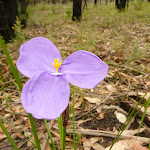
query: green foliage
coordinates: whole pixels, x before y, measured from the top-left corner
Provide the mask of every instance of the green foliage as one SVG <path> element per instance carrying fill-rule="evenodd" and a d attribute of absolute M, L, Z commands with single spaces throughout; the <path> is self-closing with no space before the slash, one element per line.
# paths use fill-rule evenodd
<path fill-rule="evenodd" d="M 80 143 L 82 135 L 79 131 L 76 136 L 76 144 L 79 145 L 81 144 L 81 141 Z"/>
<path fill-rule="evenodd" d="M 132 2 L 135 10 L 140 10 L 142 7 L 142 3 L 145 1 L 143 0 L 135 0 Z"/>
<path fill-rule="evenodd" d="M 66 17 L 71 18 L 72 14 L 72 9 L 68 8 L 65 13 L 66 15 Z"/>
<path fill-rule="evenodd" d="M 14 31 L 15 35 L 15 39 L 13 40 L 17 40 L 17 41 L 19 45 L 26 39 L 26 35 L 24 30 L 22 29 L 23 27 L 23 25 L 22 25 L 20 20 L 18 16 L 13 27 L 12 28 Z"/>

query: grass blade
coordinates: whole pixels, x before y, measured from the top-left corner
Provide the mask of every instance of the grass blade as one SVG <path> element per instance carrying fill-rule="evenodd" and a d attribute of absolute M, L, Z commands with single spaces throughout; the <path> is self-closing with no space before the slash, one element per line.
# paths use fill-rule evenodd
<path fill-rule="evenodd" d="M 64 143 L 63 136 L 63 129 L 62 118 L 62 114 L 58 119 L 59 132 L 60 136 L 61 150 L 64 150 L 64 144 L 63 141 Z"/>
<path fill-rule="evenodd" d="M 4 53 L 6 56 L 11 69 L 13 73 L 14 77 L 16 80 L 18 87 L 21 93 L 22 89 L 22 86 L 21 81 L 19 77 L 18 72 L 15 67 L 11 58 L 7 50 L 6 45 L 4 41 L 0 35 L 0 44 Z M 28 115 L 31 125 L 35 140 L 38 150 L 41 150 L 40 143 L 38 138 L 36 129 L 34 121 L 32 114 L 28 114 Z"/>
<path fill-rule="evenodd" d="M 19 149 L 16 144 L 14 140 L 12 138 L 7 130 L 3 124 L 1 120 L 0 121 L 0 126 L 5 134 L 12 145 L 15 150 L 19 150 Z"/>
<path fill-rule="evenodd" d="M 45 125 L 46 123 L 46 128 L 50 139 L 52 143 L 53 149 L 54 150 L 56 150 L 55 145 L 53 141 L 52 136 L 49 130 L 48 124 L 46 119 L 44 119 Z"/>
<path fill-rule="evenodd" d="M 29 114 L 28 112 L 28 116 L 31 124 L 32 130 L 35 140 L 38 150 L 41 150 L 40 143 L 40 141 L 39 141 L 36 129 L 34 121 L 32 114 Z"/>
<path fill-rule="evenodd" d="M 7 50 L 6 45 L 4 41 L 0 35 L 0 44 L 4 53 L 5 54 L 11 69 L 16 80 L 19 90 L 22 91 L 22 85 L 17 71 L 14 65 L 13 66 L 13 62 Z"/>
<path fill-rule="evenodd" d="M 74 150 L 76 150 L 76 146 L 75 135 L 75 124 L 74 111 L 74 85 L 73 88 L 73 112 L 72 110 L 73 116 L 73 136 L 74 146 Z"/>
<path fill-rule="evenodd" d="M 146 102 L 145 110 L 144 111 L 140 122 L 139 129 L 140 130 L 141 127 L 143 122 L 146 115 L 146 112 L 150 103 L 150 96 Z M 139 135 L 139 130 L 138 132 L 137 137 Z"/>
<path fill-rule="evenodd" d="M 0 118 L 8 124 L 13 128 L 20 134 L 23 136 L 25 137 L 23 138 L 28 138 L 24 136 L 26 135 L 24 135 L 13 125 L 7 120 L 2 116 L 0 114 Z M 26 134 L 30 140 L 31 143 L 34 144 L 35 147 L 37 147 L 35 142 L 34 142 L 32 138 L 21 125 L 20 126 Z"/>
<path fill-rule="evenodd" d="M 140 107 L 136 113 L 135 112 L 135 111 L 138 106 L 142 101 L 144 99 L 145 95 L 144 95 L 135 107 L 127 118 L 127 119 L 123 125 L 122 126 L 119 132 L 113 142 L 109 150 L 111 150 L 113 146 L 118 139 L 119 137 L 122 133 L 132 120 L 134 118 L 135 118 L 136 115 L 140 112 L 141 108 L 147 104 L 147 102 L 146 102 Z M 134 114 L 133 117 L 132 116 L 131 118 L 132 114 Z M 128 120 L 128 124 L 127 122 Z"/>

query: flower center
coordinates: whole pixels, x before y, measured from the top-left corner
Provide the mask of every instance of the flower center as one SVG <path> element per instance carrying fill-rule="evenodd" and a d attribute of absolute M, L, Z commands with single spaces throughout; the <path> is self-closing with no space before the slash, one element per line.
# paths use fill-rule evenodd
<path fill-rule="evenodd" d="M 61 66 L 62 62 L 60 62 L 60 64 L 58 59 L 54 59 L 54 61 L 53 65 L 56 69 L 56 74 L 60 74 L 58 72 L 58 68 Z"/>

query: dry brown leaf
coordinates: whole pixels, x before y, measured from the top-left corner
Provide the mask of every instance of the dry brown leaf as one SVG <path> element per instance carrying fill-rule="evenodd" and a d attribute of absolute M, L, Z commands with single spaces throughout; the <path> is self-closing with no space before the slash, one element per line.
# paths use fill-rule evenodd
<path fill-rule="evenodd" d="M 99 105 L 96 109 L 96 110 L 99 114 L 102 110 L 102 107 L 100 106 Z"/>
<path fill-rule="evenodd" d="M 105 87 L 109 90 L 108 91 L 112 92 L 116 90 L 117 89 L 112 86 L 112 85 L 108 85 Z"/>
<path fill-rule="evenodd" d="M 99 113 L 97 118 L 96 119 L 100 120 L 104 118 L 105 112 L 100 112 L 102 113 Z"/>
<path fill-rule="evenodd" d="M 4 134 L 0 134 L 0 141 L 6 138 L 6 135 Z"/>
<path fill-rule="evenodd" d="M 146 129 L 144 128 L 140 128 L 140 131 L 139 129 L 131 130 L 124 130 L 122 133 L 122 135 L 128 136 L 132 136 L 138 133 L 140 133 L 144 131 Z"/>
<path fill-rule="evenodd" d="M 112 148 L 111 150 L 127 150 L 131 149 L 135 147 L 135 145 L 139 144 L 140 146 L 143 142 L 142 141 L 131 139 L 127 139 L 125 140 L 121 140 L 115 143 Z M 109 147 L 105 148 L 105 150 L 109 150 L 110 149 L 110 145 Z"/>
<path fill-rule="evenodd" d="M 148 150 L 148 148 L 143 146 L 139 144 L 138 145 L 136 144 L 134 145 L 133 146 L 133 147 L 128 150 Z"/>
<path fill-rule="evenodd" d="M 96 143 L 91 147 L 95 150 L 105 150 L 105 148 L 99 144 L 97 143 Z"/>
<path fill-rule="evenodd" d="M 85 99 L 91 103 L 97 103 L 101 102 L 101 99 L 99 98 L 93 97 L 95 98 L 88 97 L 84 97 Z"/>
<path fill-rule="evenodd" d="M 98 137 L 93 137 L 91 138 L 87 141 L 83 142 L 84 150 L 90 150 L 94 143 L 95 143 L 101 139 Z"/>
<path fill-rule="evenodd" d="M 150 86 L 150 81 L 146 82 L 146 85 L 149 86 Z"/>
<path fill-rule="evenodd" d="M 74 106 L 74 108 L 78 108 L 82 103 L 82 100 L 78 101 Z"/>
<path fill-rule="evenodd" d="M 147 95 L 143 98 L 145 98 L 147 101 L 150 96 L 150 92 L 147 92 L 147 94 L 146 93 L 140 92 L 138 92 L 139 95 L 143 97 L 145 94 Z"/>
<path fill-rule="evenodd" d="M 125 115 L 119 112 L 115 111 L 114 114 L 115 114 L 118 121 L 122 123 L 126 123 L 125 122 L 127 119 Z"/>

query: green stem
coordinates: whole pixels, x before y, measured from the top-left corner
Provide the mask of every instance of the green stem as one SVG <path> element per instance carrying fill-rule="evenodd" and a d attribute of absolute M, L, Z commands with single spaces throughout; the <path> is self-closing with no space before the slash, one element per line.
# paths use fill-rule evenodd
<path fill-rule="evenodd" d="M 21 93 L 22 89 L 22 86 L 21 81 L 19 77 L 18 73 L 16 69 L 10 56 L 6 47 L 6 45 L 4 41 L 0 35 L 0 44 L 2 48 L 4 53 L 6 56 L 11 69 L 13 73 L 13 75 L 16 80 L 18 87 Z M 38 150 L 41 150 L 40 144 L 37 134 L 36 128 L 34 122 L 33 116 L 30 114 L 28 114 L 28 115 L 31 125 L 35 140 Z"/>
<path fill-rule="evenodd" d="M 76 146 L 75 135 L 75 126 L 74 113 L 74 85 L 73 87 L 73 136 L 74 146 L 74 150 L 76 150 Z"/>
<path fill-rule="evenodd" d="M 63 128 L 62 119 L 62 115 L 58 118 L 58 122 L 59 130 L 60 138 L 61 150 L 64 150 L 64 146 L 63 141 L 64 143 L 63 136 Z"/>
<path fill-rule="evenodd" d="M 38 137 L 37 132 L 34 121 L 32 114 L 27 113 L 29 114 L 28 115 L 32 129 L 32 130 L 35 140 L 37 147 L 38 150 L 41 150 L 40 143 Z"/>
<path fill-rule="evenodd" d="M 49 130 L 48 124 L 46 119 L 44 119 L 45 125 L 46 123 L 46 128 L 50 139 L 52 143 L 53 149 L 54 150 L 56 150 L 55 145 L 53 141 L 52 136 Z"/>
<path fill-rule="evenodd" d="M 66 127 L 63 127 L 63 144 L 64 148 L 63 146 L 64 150 L 65 150 L 66 140 Z"/>
<path fill-rule="evenodd" d="M 1 120 L 0 121 L 0 126 L 5 134 L 12 145 L 15 150 L 19 150 L 19 149 L 16 144 L 14 140 L 12 138 L 7 130 L 3 124 Z"/>

